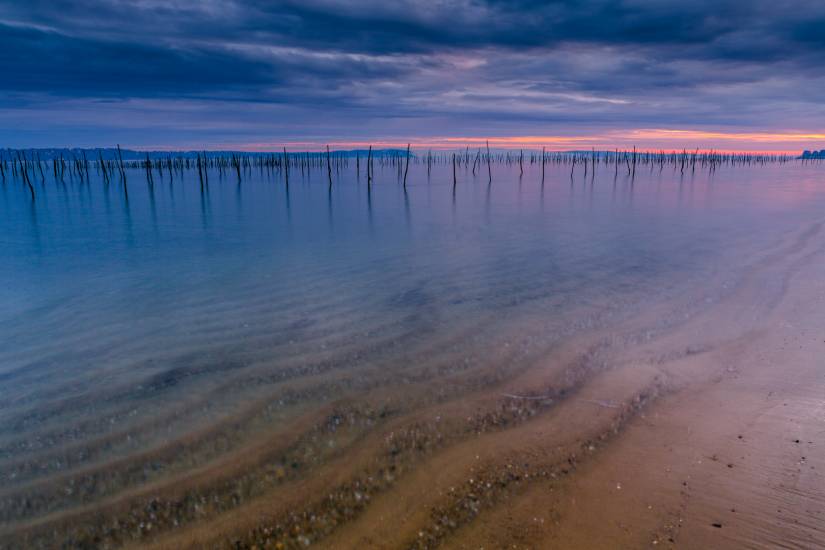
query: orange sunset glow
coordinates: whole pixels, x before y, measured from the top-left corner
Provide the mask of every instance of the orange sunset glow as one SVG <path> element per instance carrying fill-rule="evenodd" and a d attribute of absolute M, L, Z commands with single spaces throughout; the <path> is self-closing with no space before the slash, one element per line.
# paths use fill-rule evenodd
<path fill-rule="evenodd" d="M 476 137 L 448 137 L 444 136 L 411 138 L 406 140 L 389 138 L 370 140 L 297 141 L 250 143 L 219 143 L 217 147 L 250 151 L 278 150 L 283 147 L 296 151 L 321 149 L 327 145 L 338 150 L 365 149 L 371 146 L 375 148 L 405 148 L 408 143 L 416 150 L 449 150 L 484 147 L 488 144 L 494 149 L 545 149 L 549 151 L 631 149 L 635 146 L 638 151 L 667 152 L 690 150 L 725 152 L 754 152 L 776 154 L 795 154 L 813 144 L 825 143 L 825 133 L 795 132 L 734 132 L 687 130 L 654 128 L 625 131 L 612 131 L 590 135 L 532 135 Z"/>

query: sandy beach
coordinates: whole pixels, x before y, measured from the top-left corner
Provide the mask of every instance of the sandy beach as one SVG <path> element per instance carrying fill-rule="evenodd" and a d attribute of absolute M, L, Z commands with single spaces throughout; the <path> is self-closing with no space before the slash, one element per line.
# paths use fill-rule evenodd
<path fill-rule="evenodd" d="M 533 486 L 479 520 L 454 543 L 456 548 L 634 548 L 655 547 L 696 548 L 817 548 L 825 546 L 825 456 L 822 452 L 825 414 L 822 398 L 825 382 L 823 367 L 825 312 L 825 259 L 822 254 L 822 237 L 818 227 L 753 271 L 751 281 L 738 290 L 734 298 L 697 317 L 662 341 L 631 351 L 624 372 L 654 370 L 665 382 L 666 391 L 623 425 L 622 431 L 560 483 Z M 678 340 L 688 335 L 693 343 L 699 335 L 709 344 L 700 352 L 670 358 L 669 352 L 678 349 Z M 719 338 L 717 328 L 730 327 L 733 319 L 747 319 L 748 329 Z"/>

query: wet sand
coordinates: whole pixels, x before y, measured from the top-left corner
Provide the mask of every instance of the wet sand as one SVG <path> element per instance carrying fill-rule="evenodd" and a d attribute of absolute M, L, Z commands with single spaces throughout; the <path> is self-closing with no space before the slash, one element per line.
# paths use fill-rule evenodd
<path fill-rule="evenodd" d="M 473 529 L 467 529 L 449 546 L 457 548 L 634 548 L 657 547 L 700 548 L 825 548 L 825 368 L 825 261 L 818 229 L 761 265 L 731 299 L 701 315 L 662 341 L 632 352 L 626 371 L 654 367 L 666 381 L 667 391 L 632 418 L 618 436 L 559 484 L 537 484 L 488 514 L 480 515 Z M 668 359 L 675 341 L 689 335 L 691 342 L 716 340 L 703 351 Z M 747 327 L 738 334 L 731 327 Z"/>
<path fill-rule="evenodd" d="M 806 229 L 755 265 L 733 294 L 668 333 L 617 352 L 610 369 L 591 378 L 574 396 L 549 414 L 521 428 L 471 443 L 460 452 L 447 453 L 372 506 L 374 511 L 326 542 L 325 547 L 428 547 L 434 528 L 452 532 L 441 541 L 446 548 L 632 548 L 655 547 L 704 548 L 825 548 L 825 372 L 825 258 L 819 225 Z M 516 467 L 523 478 L 498 494 L 487 488 L 488 468 L 502 472 Z M 472 518 L 453 530 L 453 517 L 469 504 Z"/>
<path fill-rule="evenodd" d="M 538 489 L 525 498 L 532 506 L 561 512 L 540 545 L 589 548 L 670 546 L 684 548 L 825 548 L 825 319 L 825 262 L 818 242 L 813 242 L 789 258 L 786 286 L 774 307 L 740 313 L 754 316 L 751 330 L 721 343 L 708 352 L 663 365 L 678 390 L 650 407 L 632 421 L 608 451 L 597 456 L 552 499 Z"/>
<path fill-rule="evenodd" d="M 549 350 L 532 350 L 515 335 L 506 335 L 496 352 L 467 368 L 409 365 L 405 381 L 384 381 L 364 390 L 351 386 L 334 400 L 285 412 L 279 428 L 236 433 L 266 408 L 265 401 L 248 403 L 248 412 L 196 436 L 159 446 L 150 457 L 94 461 L 78 472 L 7 487 L 0 494 L 4 520 L 0 533 L 1 547 L 114 547 L 403 548 L 634 548 L 666 546 L 688 548 L 825 547 L 825 363 L 825 237 L 820 224 L 803 228 L 751 262 L 740 279 L 708 282 L 722 291 L 683 295 L 569 336 Z M 333 383 L 336 376 L 322 372 L 278 385 L 279 391 L 316 391 Z M 67 487 L 82 487 L 85 479 L 95 490 L 79 506 L 54 504 Z M 175 466 L 154 477 L 131 478 L 117 472 L 167 460 Z M 205 441 L 216 445 L 215 460 L 203 459 Z"/>

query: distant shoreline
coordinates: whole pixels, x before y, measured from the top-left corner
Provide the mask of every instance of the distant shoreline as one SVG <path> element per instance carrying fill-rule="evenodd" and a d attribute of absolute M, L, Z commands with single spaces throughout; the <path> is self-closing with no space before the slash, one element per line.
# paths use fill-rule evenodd
<path fill-rule="evenodd" d="M 825 160 L 825 149 L 818 151 L 805 150 L 801 154 L 766 152 L 733 152 L 710 150 L 647 150 L 611 149 L 609 150 L 571 150 L 553 151 L 547 150 L 547 154 L 564 155 L 574 155 L 580 157 L 596 156 L 600 158 L 611 158 L 615 155 L 622 156 L 632 153 L 651 156 L 692 155 L 715 155 L 762 158 L 781 158 L 787 160 Z M 116 147 L 92 147 L 88 148 L 0 148 L 0 160 L 13 160 L 19 150 L 31 158 L 46 161 L 60 159 L 82 158 L 84 154 L 91 161 L 101 159 L 109 161 L 118 159 L 118 151 Z M 226 157 L 232 155 L 255 158 L 283 155 L 283 150 L 263 151 L 219 150 L 141 150 L 121 148 L 123 161 L 144 160 L 148 157 L 153 160 L 170 158 Z M 365 157 L 370 153 L 374 158 L 406 156 L 407 152 L 405 148 L 377 148 L 365 149 L 331 149 L 329 153 L 339 158 Z M 484 148 L 470 148 L 462 147 L 451 150 L 419 148 L 410 149 L 410 156 L 414 158 L 430 154 L 447 154 L 453 152 L 477 151 Z M 327 150 L 286 150 L 290 156 L 313 158 L 325 156 Z M 533 147 L 521 149 L 491 149 L 497 154 L 514 154 L 518 155 L 519 151 L 541 153 L 542 149 Z"/>

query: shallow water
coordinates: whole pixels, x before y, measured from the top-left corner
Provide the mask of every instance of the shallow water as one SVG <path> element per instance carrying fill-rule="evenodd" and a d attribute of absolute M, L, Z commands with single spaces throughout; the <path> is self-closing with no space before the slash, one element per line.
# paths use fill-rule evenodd
<path fill-rule="evenodd" d="M 305 177 L 293 171 L 288 187 L 280 176 L 251 171 L 242 180 L 213 173 L 203 193 L 194 173 L 157 176 L 150 187 L 139 170 L 129 171 L 127 201 L 121 183 L 35 181 L 36 201 L 20 182 L 8 181 L 0 187 L 0 353 L 0 523 L 12 542 L 29 521 L 103 502 L 152 482 L 156 487 L 270 437 L 284 438 L 300 422 L 331 404 L 366 420 L 352 420 L 324 445 L 293 444 L 229 476 L 252 475 L 250 485 L 218 506 L 223 512 L 349 452 L 353 440 L 368 435 L 385 417 L 404 416 L 434 403 L 455 402 L 506 383 L 580 332 L 621 322 L 678 296 L 712 301 L 757 256 L 821 216 L 825 203 L 820 166 L 792 164 L 679 172 L 670 167 L 639 170 L 634 180 L 601 165 L 595 175 L 549 165 L 544 185 L 536 165 L 519 177 L 518 168 L 494 167 L 491 183 L 462 169 L 454 189 L 450 168 L 438 166 L 428 178 L 424 165 L 412 165 L 405 191 L 394 167 L 379 168 L 371 189 L 351 165 L 335 174 L 331 188 L 322 170 Z M 113 544 L 155 536 L 143 527 L 131 532 L 99 535 Z M 292 466 L 265 485 L 254 472 L 272 462 Z"/>

